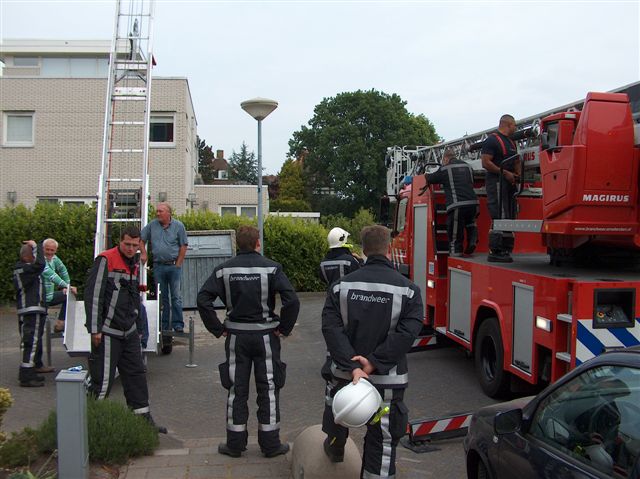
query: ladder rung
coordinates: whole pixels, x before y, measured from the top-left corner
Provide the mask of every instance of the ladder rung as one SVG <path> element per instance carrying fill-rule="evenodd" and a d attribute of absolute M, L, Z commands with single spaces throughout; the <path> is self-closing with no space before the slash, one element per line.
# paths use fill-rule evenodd
<path fill-rule="evenodd" d="M 145 150 L 141 149 L 111 149 L 107 151 L 110 153 L 141 153 Z"/>
<path fill-rule="evenodd" d="M 447 230 L 445 229 L 436 229 L 436 234 L 447 234 Z"/>
<path fill-rule="evenodd" d="M 149 17 L 150 15 L 151 14 L 134 13 L 136 14 L 128 13 L 118 13 L 118 16 L 127 17 Z"/>
<path fill-rule="evenodd" d="M 128 70 L 143 71 L 147 70 L 148 67 L 147 62 L 141 62 L 138 64 L 133 64 L 117 62 L 116 65 L 116 70 Z"/>
<path fill-rule="evenodd" d="M 147 92 L 147 87 L 116 87 L 113 92 L 113 96 L 146 96 Z"/>
<path fill-rule="evenodd" d="M 136 178 L 110 178 L 105 181 L 109 182 L 142 182 L 142 179 Z"/>
<path fill-rule="evenodd" d="M 112 125 L 129 126 L 144 126 L 146 122 L 142 121 L 114 121 L 109 123 Z"/>
<path fill-rule="evenodd" d="M 116 101 L 145 101 L 146 99 L 145 97 L 135 96 L 113 96 L 112 99 Z"/>
<path fill-rule="evenodd" d="M 140 222 L 142 218 L 108 218 L 104 220 L 106 221 L 105 222 L 121 223 L 128 222 Z"/>

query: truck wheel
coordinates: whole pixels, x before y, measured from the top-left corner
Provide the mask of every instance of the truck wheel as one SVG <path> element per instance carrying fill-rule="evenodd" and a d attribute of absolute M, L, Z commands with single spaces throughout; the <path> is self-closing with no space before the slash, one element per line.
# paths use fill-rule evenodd
<path fill-rule="evenodd" d="M 503 396 L 507 393 L 509 385 L 509 374 L 503 369 L 504 355 L 503 345 L 500 332 L 499 324 L 497 318 L 488 318 L 481 324 L 476 337 L 475 348 L 475 366 L 477 375 L 482 389 L 486 395 L 492 398 L 498 398 Z"/>

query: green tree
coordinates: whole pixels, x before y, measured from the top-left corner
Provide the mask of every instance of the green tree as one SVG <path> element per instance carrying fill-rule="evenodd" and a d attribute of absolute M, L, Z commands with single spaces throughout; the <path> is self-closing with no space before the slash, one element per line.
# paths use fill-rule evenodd
<path fill-rule="evenodd" d="M 294 133 L 289 143 L 291 157 L 304 157 L 304 167 L 307 184 L 312 186 L 312 208 L 323 213 L 343 213 L 350 217 L 360 208 L 377 210 L 379 199 L 385 191 L 386 173 L 384 158 L 387 147 L 395 145 L 430 145 L 440 140 L 433 125 L 424 115 L 415 115 L 407 111 L 405 102 L 396 94 L 388 94 L 374 90 L 339 93 L 334 97 L 324 99 L 315 107 L 313 118 Z"/>
<path fill-rule="evenodd" d="M 278 198 L 271 203 L 272 208 L 279 206 L 279 211 L 310 211 L 310 205 L 306 199 L 305 185 L 302 168 L 302 162 L 288 158 L 284 163 L 278 175 L 279 181 L 279 191 Z"/>
<path fill-rule="evenodd" d="M 254 153 L 248 151 L 247 145 L 243 142 L 239 153 L 233 152 L 229 160 L 228 178 L 232 180 L 239 180 L 248 182 L 250 184 L 257 184 L 258 176 L 258 169 L 257 160 Z"/>
<path fill-rule="evenodd" d="M 196 141 L 198 150 L 198 171 L 202 177 L 204 184 L 213 184 L 214 177 L 213 164 L 215 157 L 211 146 L 207 145 L 205 140 L 198 136 Z"/>

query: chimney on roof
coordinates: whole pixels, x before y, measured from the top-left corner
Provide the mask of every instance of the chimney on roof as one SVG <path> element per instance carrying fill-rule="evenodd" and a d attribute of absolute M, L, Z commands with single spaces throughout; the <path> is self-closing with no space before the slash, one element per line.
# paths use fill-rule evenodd
<path fill-rule="evenodd" d="M 216 159 L 224 159 L 224 150 L 216 150 Z"/>

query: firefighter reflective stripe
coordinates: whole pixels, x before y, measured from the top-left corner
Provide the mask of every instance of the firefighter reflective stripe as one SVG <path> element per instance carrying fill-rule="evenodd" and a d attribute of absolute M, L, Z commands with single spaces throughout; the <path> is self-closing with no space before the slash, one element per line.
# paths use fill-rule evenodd
<path fill-rule="evenodd" d="M 235 382 L 236 360 L 235 343 L 236 345 L 236 336 L 232 334 L 230 335 L 229 350 L 229 377 L 232 384 L 228 391 L 227 408 L 227 430 L 236 431 L 238 430 L 233 428 L 237 426 L 233 422 L 233 404 L 235 397 Z M 246 423 L 243 429 L 237 432 L 243 432 L 246 428 Z"/>
<path fill-rule="evenodd" d="M 380 424 L 382 435 L 382 452 L 380 472 L 380 476 L 385 477 L 389 477 L 391 462 L 393 451 L 391 434 L 389 429 L 390 421 L 390 414 L 384 414 L 380 420 Z M 383 393 L 383 404 L 381 405 L 382 409 L 386 408 L 390 409 L 393 390 L 385 389 Z"/>
<path fill-rule="evenodd" d="M 329 279 L 325 269 L 326 267 L 335 266 L 339 267 L 340 271 L 339 276 L 341 279 L 345 274 L 345 270 L 352 264 L 346 260 L 329 260 L 327 261 L 322 261 L 320 264 L 320 269 L 324 278 L 325 282 L 329 283 Z"/>
<path fill-rule="evenodd" d="M 127 331 L 126 332 L 121 330 L 115 329 L 108 326 L 103 326 L 102 331 L 100 332 L 107 334 L 120 337 L 124 337 L 134 332 L 137 328 L 136 324 L 133 324 L 131 328 Z"/>
<path fill-rule="evenodd" d="M 347 305 L 349 300 L 361 300 L 367 302 L 383 302 L 381 297 L 375 296 L 375 293 L 385 293 L 393 295 L 393 299 L 391 321 L 389 330 L 394 331 L 398 321 L 401 310 L 403 297 L 412 298 L 415 293 L 411 288 L 386 284 L 383 283 L 355 282 L 342 281 L 334 286 L 334 293 L 339 293 L 340 311 L 345 329 L 348 324 L 348 309 Z M 366 295 L 356 294 L 354 290 L 372 293 L 371 295 Z"/>
<path fill-rule="evenodd" d="M 265 331 L 275 329 L 279 326 L 280 322 L 278 321 L 269 321 L 265 323 L 252 323 L 248 322 L 244 323 L 225 320 L 224 324 L 226 329 L 232 329 L 246 331 Z"/>
<path fill-rule="evenodd" d="M 408 384 L 408 373 L 397 375 L 397 367 L 392 368 L 387 375 L 370 374 L 368 379 L 372 384 L 379 385 L 404 385 Z M 352 376 L 350 372 L 339 369 L 333 361 L 331 367 L 331 372 L 334 377 L 348 380 L 352 380 Z"/>
<path fill-rule="evenodd" d="M 269 319 L 269 314 L 268 299 L 269 293 L 268 284 L 268 275 L 276 273 L 277 267 L 232 267 L 219 269 L 216 273 L 216 278 L 223 278 L 226 295 L 226 302 L 227 310 L 231 311 L 234 306 L 231 299 L 231 287 L 230 289 L 231 276 L 233 275 L 235 280 L 248 280 L 252 276 L 259 275 L 261 287 L 261 294 L 262 316 L 265 319 Z"/>
<path fill-rule="evenodd" d="M 100 389 L 97 399 L 102 400 L 106 398 L 107 393 L 109 389 L 110 373 L 110 366 L 112 353 L 111 348 L 111 338 L 105 334 L 102 338 L 102 347 L 104 348 L 103 361 L 102 383 Z"/>
<path fill-rule="evenodd" d="M 600 354 L 607 348 L 617 348 L 628 347 L 640 344 L 640 319 L 636 319 L 634 328 L 600 328 L 596 329 L 592 327 L 593 319 L 577 320 L 576 353 L 576 366 Z"/>
<path fill-rule="evenodd" d="M 100 312 L 99 308 L 100 304 L 100 293 L 105 270 L 107 267 L 107 259 L 101 256 L 98 271 L 96 275 L 96 280 L 94 285 L 94 289 L 91 296 L 92 300 L 91 307 L 91 324 L 89 326 L 91 332 L 95 333 L 99 332 L 99 322 Z"/>
<path fill-rule="evenodd" d="M 148 406 L 144 407 L 135 409 L 134 408 L 132 412 L 135 414 L 143 414 L 148 413 L 150 412 L 150 408 L 151 407 Z"/>
<path fill-rule="evenodd" d="M 46 308 L 45 308 L 41 306 L 29 306 L 31 307 L 24 308 L 17 310 L 17 314 L 19 315 L 23 315 L 31 313 L 42 313 L 46 312 Z"/>
<path fill-rule="evenodd" d="M 269 425 L 260 424 L 259 429 L 263 431 L 271 431 L 279 429 L 279 424 L 276 420 L 276 406 L 277 408 L 274 378 L 274 368 L 273 355 L 270 342 L 271 338 L 271 334 L 264 334 L 263 339 L 265 350 L 265 354 L 266 376 L 268 384 L 269 412 Z"/>

